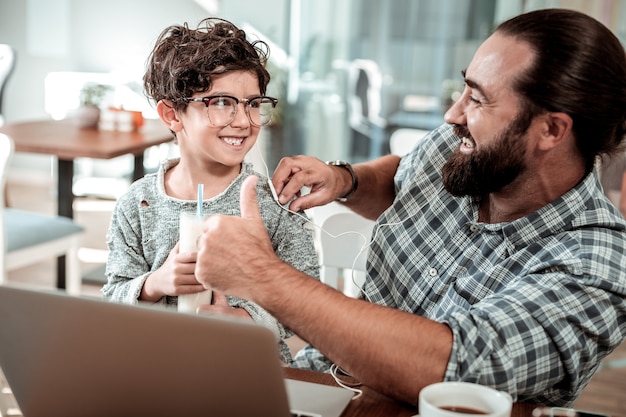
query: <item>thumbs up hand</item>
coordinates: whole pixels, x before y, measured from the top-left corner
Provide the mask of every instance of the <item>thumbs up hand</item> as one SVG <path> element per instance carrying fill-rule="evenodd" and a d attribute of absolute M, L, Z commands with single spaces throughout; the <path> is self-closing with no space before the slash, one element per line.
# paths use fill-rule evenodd
<path fill-rule="evenodd" d="M 251 175 L 242 183 L 240 201 L 241 217 L 221 215 L 210 216 L 203 224 L 203 232 L 199 240 L 199 248 L 195 272 L 196 278 L 206 287 L 210 287 L 231 295 L 235 295 L 253 301 L 254 287 L 260 283 L 259 277 L 271 268 L 273 263 L 282 263 L 274 251 L 264 224 L 261 217 L 255 188 L 259 178 Z"/>

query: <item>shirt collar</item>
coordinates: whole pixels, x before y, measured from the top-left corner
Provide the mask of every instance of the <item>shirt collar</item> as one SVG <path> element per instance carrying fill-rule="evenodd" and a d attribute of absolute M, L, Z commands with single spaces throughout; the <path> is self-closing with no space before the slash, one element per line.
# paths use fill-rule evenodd
<path fill-rule="evenodd" d="M 604 195 L 599 182 L 597 170 L 594 168 L 573 188 L 549 204 L 528 215 L 510 222 L 490 224 L 477 222 L 479 202 L 467 196 L 465 201 L 471 208 L 474 221 L 468 222 L 469 226 L 477 227 L 486 232 L 501 233 L 515 246 L 523 246 L 545 237 L 563 231 L 571 230 L 584 225 L 596 225 L 602 227 L 616 227 L 620 229 L 626 228 L 624 220 Z"/>

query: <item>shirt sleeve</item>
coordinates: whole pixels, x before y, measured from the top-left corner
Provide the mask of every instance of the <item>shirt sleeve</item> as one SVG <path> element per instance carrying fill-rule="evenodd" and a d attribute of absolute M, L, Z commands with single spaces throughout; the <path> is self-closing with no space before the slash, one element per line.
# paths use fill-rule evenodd
<path fill-rule="evenodd" d="M 142 235 L 142 231 L 147 227 L 149 231 L 154 225 L 153 219 L 157 216 L 150 207 L 143 207 L 143 212 L 139 214 L 139 206 L 133 202 L 137 201 L 139 184 L 130 188 L 128 193 L 121 197 L 117 202 L 113 212 L 107 235 L 107 244 L 109 251 L 106 267 L 107 282 L 102 289 L 103 296 L 110 301 L 131 304 L 138 304 L 143 285 L 153 269 L 152 265 L 147 258 L 155 256 L 157 242 Z M 167 304 L 165 297 L 156 303 Z M 169 235 L 162 238 L 162 240 L 170 239 Z M 161 242 L 162 246 L 166 246 L 166 242 Z M 173 242 L 167 242 L 171 247 Z"/>
<path fill-rule="evenodd" d="M 545 274 L 529 275 L 503 291 L 481 301 L 467 311 L 458 310 L 451 312 L 447 321 L 454 334 L 453 348 L 445 376 L 445 380 L 461 380 L 488 385 L 513 394 L 515 401 L 530 399 L 556 405 L 570 405 L 573 392 L 575 398 L 589 381 L 584 375 L 592 375 L 602 359 L 610 352 L 606 346 L 616 346 L 623 336 L 618 323 L 626 313 L 623 298 L 598 286 L 594 279 L 581 275 L 569 275 L 558 271 Z"/>
<path fill-rule="evenodd" d="M 130 218 L 125 215 L 123 200 L 119 200 L 115 206 L 107 234 L 107 244 L 109 251 L 106 268 L 107 282 L 102 289 L 103 296 L 111 301 L 129 304 L 137 304 L 141 290 L 149 271 L 143 259 L 134 252 L 133 248 L 141 247 L 140 242 L 140 236 L 135 235 Z M 129 273 L 129 266 L 139 271 L 134 277 Z"/>

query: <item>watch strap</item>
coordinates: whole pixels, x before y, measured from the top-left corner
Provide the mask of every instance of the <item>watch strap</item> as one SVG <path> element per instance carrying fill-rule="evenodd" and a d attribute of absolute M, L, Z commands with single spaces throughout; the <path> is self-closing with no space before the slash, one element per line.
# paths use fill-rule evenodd
<path fill-rule="evenodd" d="M 355 193 L 359 185 L 358 178 L 352 167 L 350 163 L 340 160 L 332 160 L 330 161 L 326 161 L 327 166 L 328 165 L 341 167 L 345 169 L 350 173 L 352 180 L 352 186 L 350 190 L 345 195 L 335 200 L 340 202 L 345 203 L 349 197 Z"/>

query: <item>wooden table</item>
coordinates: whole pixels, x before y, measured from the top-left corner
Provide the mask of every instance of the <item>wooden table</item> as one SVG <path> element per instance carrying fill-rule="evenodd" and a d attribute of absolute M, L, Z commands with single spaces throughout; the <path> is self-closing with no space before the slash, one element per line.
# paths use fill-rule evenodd
<path fill-rule="evenodd" d="M 361 397 L 350 402 L 340 417 L 410 417 L 417 414 L 417 407 L 404 404 L 388 398 L 368 388 L 364 388 L 364 392 Z M 332 378 L 329 374 L 285 368 L 285 377 L 292 379 L 323 384 L 327 385 L 336 386 Z M 513 405 L 511 417 L 530 417 L 535 405 L 517 403 Z M 3 395 L 0 391 L 0 411 L 2 411 L 2 404 L 8 404 L 4 407 L 18 408 L 13 395 Z M 8 386 L 0 369 L 0 389 Z"/>
<path fill-rule="evenodd" d="M 43 154 L 57 157 L 58 161 L 57 170 L 57 210 L 59 215 L 73 218 L 73 206 L 74 196 L 72 191 L 74 172 L 74 158 L 85 158 L 109 159 L 128 154 L 134 155 L 134 163 L 133 180 L 140 178 L 144 175 L 143 159 L 145 150 L 153 146 L 159 145 L 173 140 L 173 135 L 160 120 L 146 120 L 144 124 L 138 131 L 126 132 L 78 128 L 72 120 L 44 120 L 5 124 L 0 128 L 0 132 L 5 133 L 13 139 L 16 152 Z M 65 288 L 65 263 L 62 256 L 57 263 L 57 288 Z"/>
<path fill-rule="evenodd" d="M 351 401 L 341 417 L 410 417 L 418 414 L 417 407 L 402 403 L 389 398 L 366 387 L 358 387 L 364 390 L 363 395 L 358 399 Z M 285 368 L 285 375 L 287 378 L 330 385 L 337 386 L 330 374 Z M 513 406 L 511 417 L 530 417 L 536 405 L 520 403 L 515 403 Z"/>
<path fill-rule="evenodd" d="M 131 154 L 135 157 L 133 180 L 140 178 L 144 175 L 143 164 L 144 151 L 150 147 L 162 144 L 173 140 L 173 136 L 160 120 L 146 120 L 144 126 L 136 132 L 124 132 L 93 129 L 80 129 L 70 120 L 57 121 L 53 120 L 45 120 L 5 124 L 0 128 L 0 132 L 5 133 L 13 139 L 16 152 L 35 153 L 56 156 L 58 160 L 58 215 L 73 218 L 73 200 L 72 185 L 74 170 L 73 161 L 77 158 L 111 159 L 122 155 Z"/>

